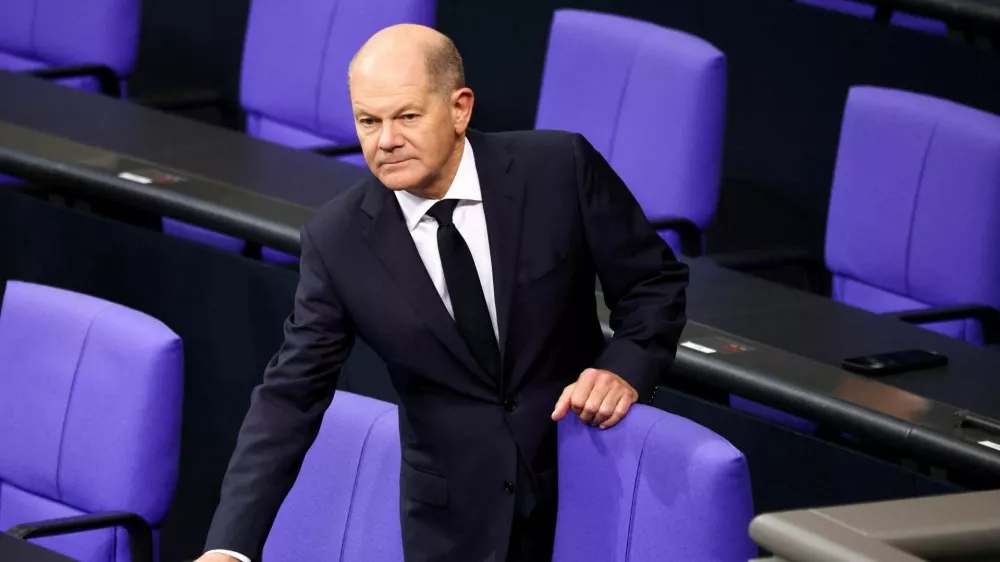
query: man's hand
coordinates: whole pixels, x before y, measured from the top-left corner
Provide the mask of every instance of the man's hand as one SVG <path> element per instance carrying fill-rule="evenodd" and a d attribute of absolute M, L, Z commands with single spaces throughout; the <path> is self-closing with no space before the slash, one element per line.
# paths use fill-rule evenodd
<path fill-rule="evenodd" d="M 577 381 L 567 386 L 558 401 L 552 414 L 552 420 L 559 421 L 571 410 L 578 414 L 581 420 L 604 429 L 613 427 L 625 416 L 630 408 L 638 399 L 638 392 L 622 378 L 615 374 L 604 370 L 589 368 L 582 372 Z"/>

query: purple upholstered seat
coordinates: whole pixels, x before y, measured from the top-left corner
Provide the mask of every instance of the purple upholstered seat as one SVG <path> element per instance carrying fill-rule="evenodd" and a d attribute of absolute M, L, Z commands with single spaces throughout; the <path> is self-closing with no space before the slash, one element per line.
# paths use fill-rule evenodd
<path fill-rule="evenodd" d="M 833 299 L 877 314 L 946 306 L 976 304 L 1000 308 L 1000 256 L 993 241 L 1000 239 L 1000 117 L 937 98 L 904 91 L 865 86 L 851 88 L 846 104 L 829 210 L 826 240 L 826 263 L 833 276 Z M 736 396 L 729 397 L 731 406 L 811 434 L 817 429 L 814 423 Z M 971 319 L 924 325 L 928 329 L 971 342 L 982 343 L 982 325 Z"/>
<path fill-rule="evenodd" d="M 878 313 L 962 304 L 980 304 L 1000 309 L 1000 255 L 992 241 L 1000 239 L 1000 117 L 941 99 L 909 92 L 873 87 L 855 87 L 850 90 L 844 116 L 830 203 L 826 242 L 826 263 L 833 276 L 833 297 L 839 301 Z M 981 330 L 977 321 L 965 320 L 926 326 L 956 338 L 981 342 Z"/>
<path fill-rule="evenodd" d="M 334 145 L 353 145 L 358 143 L 347 84 L 347 70 L 350 59 L 368 38 L 382 28 L 401 23 L 434 24 L 436 0 L 257 0 L 251 3 L 245 39 L 240 89 L 240 103 L 246 114 L 246 132 L 253 137 L 295 148 L 312 148 Z M 246 246 L 244 241 L 165 218 L 164 232 L 238 253 Z M 261 259 L 278 263 L 294 262 L 297 258 L 266 248 Z M 364 160 L 354 155 L 347 155 L 340 160 L 365 167 Z"/>
<path fill-rule="evenodd" d="M 749 473 L 744 456 L 723 438 L 696 423 L 652 407 L 635 405 L 620 425 L 605 431 L 592 428 L 570 415 L 559 424 L 559 505 L 554 562 L 593 560 L 615 562 L 657 560 L 701 560 L 743 562 L 757 555 L 747 531 L 753 512 Z"/>
<path fill-rule="evenodd" d="M 400 447 L 396 405 L 338 390 L 324 418 L 319 435 L 306 456 L 296 482 L 280 508 L 264 548 L 264 560 L 337 560 L 343 562 L 383 562 L 403 560 L 399 515 L 399 493 Z"/>
<path fill-rule="evenodd" d="M 0 69 L 13 71 L 95 64 L 106 65 L 123 79 L 131 73 L 136 62 L 139 32 L 140 0 L 21 0 L 4 0 L 0 6 Z M 74 78 L 61 81 L 64 85 L 95 91 L 99 90 L 96 79 L 88 78 Z"/>
<path fill-rule="evenodd" d="M 560 504 L 554 560 L 682 560 L 746 561 L 756 552 L 746 532 L 753 513 L 748 471 L 743 456 L 721 437 L 685 419 L 647 406 L 636 406 L 619 426 L 604 432 L 582 425 L 575 416 L 562 421 L 559 428 Z M 325 416 L 319 436 L 306 457 L 296 483 L 280 509 L 264 549 L 265 560 L 339 560 L 343 562 L 393 562 L 402 561 L 398 490 L 400 463 L 397 410 L 393 405 L 340 391 Z"/>
<path fill-rule="evenodd" d="M 112 511 L 133 512 L 144 518 L 155 529 L 163 519 L 172 500 L 178 469 L 183 372 L 182 346 L 178 337 L 162 323 L 136 311 L 92 297 L 44 286 L 8 281 L 0 315 L 0 531 L 28 522 Z M 123 562 L 129 559 L 126 534 L 121 530 L 109 529 L 37 540 L 39 543 L 84 562 Z"/>
<path fill-rule="evenodd" d="M 915 15 L 903 12 L 894 11 L 890 17 L 890 24 L 896 26 L 941 36 L 947 35 L 948 28 L 946 23 L 940 20 Z M 795 0 L 799 3 L 847 14 L 866 19 L 874 19 L 877 6 L 853 0 Z"/>
<path fill-rule="evenodd" d="M 650 219 L 687 218 L 704 231 L 714 217 L 719 193 L 726 96 L 726 59 L 718 49 L 700 38 L 646 22 L 608 14 L 566 9 L 555 11 L 548 45 L 535 128 L 573 131 L 585 135 L 625 181 Z M 677 250 L 679 241 L 673 232 L 663 231 L 664 238 Z"/>

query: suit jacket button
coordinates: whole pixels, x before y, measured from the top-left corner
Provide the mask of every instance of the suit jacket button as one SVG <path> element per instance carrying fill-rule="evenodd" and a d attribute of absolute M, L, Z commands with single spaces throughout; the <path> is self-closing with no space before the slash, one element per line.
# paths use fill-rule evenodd
<path fill-rule="evenodd" d="M 504 401 L 503 408 L 504 406 L 505 411 L 509 412 L 513 412 L 516 406 L 516 400 L 513 398 L 509 398 Z"/>
<path fill-rule="evenodd" d="M 510 480 L 504 482 L 503 486 L 506 493 L 510 494 L 514 494 L 516 489 L 514 483 L 513 484 Z"/>

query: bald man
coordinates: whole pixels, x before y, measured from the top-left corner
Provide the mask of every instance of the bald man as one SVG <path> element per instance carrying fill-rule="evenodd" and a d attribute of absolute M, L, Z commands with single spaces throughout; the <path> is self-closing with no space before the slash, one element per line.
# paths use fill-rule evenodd
<path fill-rule="evenodd" d="M 571 412 L 597 431 L 615 426 L 637 401 L 649 399 L 658 378 L 670 368 L 685 318 L 684 292 L 689 273 L 654 231 L 625 185 L 596 150 L 580 135 L 557 132 L 477 133 L 468 129 L 475 96 L 465 85 L 461 58 L 450 40 L 429 28 L 406 25 L 385 29 L 371 38 L 352 60 L 348 79 L 357 132 L 372 176 L 324 206 L 302 229 L 300 279 L 293 311 L 285 325 L 285 340 L 255 391 L 221 493 L 203 561 L 258 560 L 265 538 L 331 403 L 340 369 L 356 337 L 362 337 L 386 362 L 398 394 L 401 447 L 400 502 L 403 550 L 407 562 L 519 562 L 551 559 L 557 499 L 556 422 Z M 606 343 L 596 315 L 595 275 L 600 278 L 615 335 Z"/>

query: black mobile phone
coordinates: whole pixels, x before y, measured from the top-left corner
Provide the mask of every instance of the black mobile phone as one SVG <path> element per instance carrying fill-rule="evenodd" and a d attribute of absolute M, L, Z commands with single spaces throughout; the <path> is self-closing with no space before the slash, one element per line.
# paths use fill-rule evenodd
<path fill-rule="evenodd" d="M 876 376 L 906 372 L 922 369 L 928 369 L 948 365 L 948 358 L 941 354 L 924 350 L 912 349 L 907 350 L 849 358 L 842 361 L 843 369 L 871 376 Z"/>

